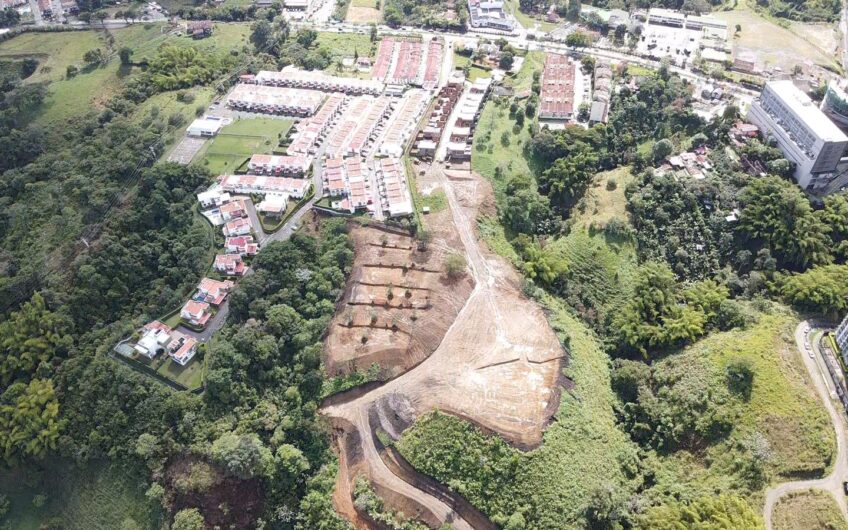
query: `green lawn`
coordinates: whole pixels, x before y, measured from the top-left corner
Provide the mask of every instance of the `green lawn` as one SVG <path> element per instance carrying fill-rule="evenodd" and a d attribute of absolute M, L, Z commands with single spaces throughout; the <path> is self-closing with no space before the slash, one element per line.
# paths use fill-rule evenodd
<path fill-rule="evenodd" d="M 377 4 L 378 0 L 351 0 L 351 7 L 360 7 L 377 8 Z"/>
<path fill-rule="evenodd" d="M 158 367 L 157 372 L 164 376 L 185 386 L 190 390 L 192 390 L 200 387 L 202 383 L 203 371 L 203 361 L 196 356 L 185 367 L 181 366 L 169 357 Z"/>
<path fill-rule="evenodd" d="M 92 49 L 106 47 L 99 32 L 91 31 L 80 31 L 82 32 L 25 33 L 0 43 L 0 59 L 33 57 L 39 61 L 39 67 L 33 75 L 26 82 L 60 81 L 65 77 L 67 66 L 74 64 L 82 64 L 82 58 L 85 52 Z"/>
<path fill-rule="evenodd" d="M 556 28 L 558 24 L 548 22 L 539 18 L 535 18 L 520 11 L 518 0 L 507 0 L 506 3 L 510 11 L 517 20 L 524 28 L 533 30 L 536 25 L 539 25 L 538 29 L 545 32 L 549 32 Z"/>
<path fill-rule="evenodd" d="M 278 145 L 279 138 L 287 133 L 293 123 L 289 120 L 270 118 L 240 119 L 223 128 L 216 138 L 208 142 L 195 159 L 195 164 L 200 164 L 206 167 L 214 174 L 220 174 L 231 173 L 253 154 L 270 154 Z"/>
<path fill-rule="evenodd" d="M 18 530 L 38 530 L 47 521 L 54 518 L 64 530 L 114 530 L 122 528 L 159 528 L 161 521 L 161 511 L 144 497 L 145 479 L 128 475 L 125 470 L 112 469 L 102 463 L 94 463 L 78 468 L 66 460 L 50 459 L 39 465 L 32 465 L 25 468 L 0 471 L 0 493 L 7 495 L 11 502 L 11 512 L 3 519 L 4 527 Z M 39 508 L 32 503 L 36 495 L 46 495 L 46 502 Z"/>

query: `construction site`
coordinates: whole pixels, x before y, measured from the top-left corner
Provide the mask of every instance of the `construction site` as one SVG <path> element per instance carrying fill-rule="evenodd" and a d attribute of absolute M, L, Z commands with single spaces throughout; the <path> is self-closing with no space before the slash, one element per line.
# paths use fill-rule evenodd
<path fill-rule="evenodd" d="M 433 234 L 425 250 L 418 250 L 419 240 L 374 228 L 354 229 L 356 258 L 354 269 L 325 345 L 325 361 L 329 371 L 337 374 L 379 363 L 385 383 L 352 390 L 327 399 L 321 411 L 334 427 L 340 467 L 334 498 L 336 508 L 359 528 L 379 528 L 353 505 L 352 491 L 355 478 L 364 475 L 389 508 L 434 527 L 448 522 L 456 529 L 497 528 L 460 496 L 411 468 L 385 441 L 394 440 L 422 414 L 435 409 L 463 418 L 525 450 L 541 444 L 542 432 L 559 405 L 559 392 L 566 353 L 539 306 L 521 294 L 519 275 L 506 260 L 488 251 L 476 235 L 476 219 L 482 210 L 493 210 L 492 190 L 487 181 L 469 171 L 447 171 L 439 164 L 423 169 L 417 180 L 420 189 L 443 191 L 450 207 L 427 217 L 426 229 Z M 468 267 L 460 277 L 448 278 L 443 267 L 447 256 L 454 252 L 464 256 Z"/>

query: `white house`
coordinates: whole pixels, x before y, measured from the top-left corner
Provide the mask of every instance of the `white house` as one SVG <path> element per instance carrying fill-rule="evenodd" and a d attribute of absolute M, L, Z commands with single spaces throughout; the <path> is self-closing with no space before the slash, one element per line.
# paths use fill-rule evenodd
<path fill-rule="evenodd" d="M 222 127 L 228 124 L 230 121 L 229 119 L 213 116 L 203 116 L 205 117 L 196 119 L 191 123 L 187 129 L 187 135 L 197 137 L 212 137 L 218 134 Z"/>

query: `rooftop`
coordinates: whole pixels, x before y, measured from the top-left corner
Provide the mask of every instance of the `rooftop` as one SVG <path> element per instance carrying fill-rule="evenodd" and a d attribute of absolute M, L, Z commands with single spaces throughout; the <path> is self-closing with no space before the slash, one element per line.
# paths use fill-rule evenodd
<path fill-rule="evenodd" d="M 808 128 L 825 141 L 831 141 L 835 142 L 848 141 L 848 137 L 830 120 L 806 94 L 796 87 L 791 80 L 767 82 L 766 87 L 777 95 L 780 99 Z"/>

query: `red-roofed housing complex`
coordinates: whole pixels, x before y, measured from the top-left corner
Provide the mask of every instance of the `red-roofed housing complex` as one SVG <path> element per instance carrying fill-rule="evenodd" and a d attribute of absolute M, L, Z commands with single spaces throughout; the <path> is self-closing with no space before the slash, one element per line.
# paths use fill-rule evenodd
<path fill-rule="evenodd" d="M 541 80 L 540 108 L 539 119 L 569 120 L 574 116 L 575 78 L 577 64 L 568 57 L 564 55 L 549 53 L 546 60 Z"/>
<path fill-rule="evenodd" d="M 274 155 L 254 154 L 251 158 L 248 164 L 248 172 L 256 174 L 265 174 L 279 176 L 289 176 L 293 177 L 302 176 L 307 172 L 311 163 L 310 159 L 304 156 Z"/>

